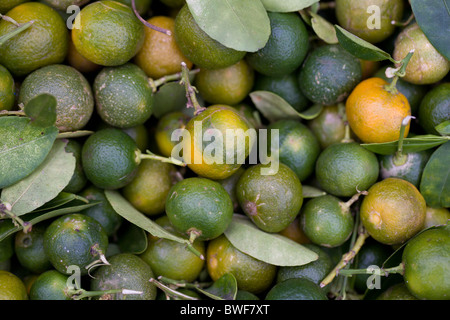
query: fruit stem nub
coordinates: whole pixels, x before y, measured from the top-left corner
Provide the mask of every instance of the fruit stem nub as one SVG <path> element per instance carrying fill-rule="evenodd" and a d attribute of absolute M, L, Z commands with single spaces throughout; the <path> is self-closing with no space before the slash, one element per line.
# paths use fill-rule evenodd
<path fill-rule="evenodd" d="M 399 78 L 400 77 L 404 77 L 406 73 L 406 68 L 411 58 L 414 53 L 414 49 L 412 49 L 400 62 L 400 66 L 398 70 L 394 72 L 395 76 L 390 84 L 388 84 L 384 87 L 386 91 L 390 92 L 392 94 L 397 94 L 398 92 L 396 85 Z"/>
<path fill-rule="evenodd" d="M 202 107 L 198 102 L 196 95 L 197 89 L 191 85 L 189 77 L 189 70 L 185 62 L 181 62 L 182 70 L 182 77 L 180 81 L 180 84 L 184 84 L 185 86 L 187 100 L 187 108 L 192 108 L 192 106 L 195 110 L 194 115 L 197 115 L 204 111 L 206 108 Z"/>
<path fill-rule="evenodd" d="M 413 116 L 406 116 L 402 121 L 398 143 L 398 147 L 393 160 L 394 164 L 398 166 L 402 165 L 406 162 L 407 158 L 407 157 L 403 152 L 403 146 L 404 134 L 406 127 L 410 121 L 410 120 L 416 118 Z"/>

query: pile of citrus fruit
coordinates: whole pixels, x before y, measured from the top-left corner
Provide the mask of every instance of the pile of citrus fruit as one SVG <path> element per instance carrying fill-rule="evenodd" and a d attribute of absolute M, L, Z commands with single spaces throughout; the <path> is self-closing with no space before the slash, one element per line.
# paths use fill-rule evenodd
<path fill-rule="evenodd" d="M 360 0 L 311 1 L 227 0 L 2 0 L 0 4 L 0 300 L 450 300 L 450 46 L 448 9 L 443 2 Z"/>

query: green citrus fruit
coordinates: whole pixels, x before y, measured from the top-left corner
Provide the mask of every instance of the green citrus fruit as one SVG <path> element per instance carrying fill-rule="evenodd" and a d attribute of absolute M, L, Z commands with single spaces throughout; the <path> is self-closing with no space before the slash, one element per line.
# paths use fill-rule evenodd
<path fill-rule="evenodd" d="M 188 6 L 185 3 L 178 13 L 175 20 L 175 28 L 174 33 L 175 39 L 181 51 L 192 63 L 198 67 L 208 69 L 216 69 L 225 68 L 236 63 L 244 57 L 246 52 L 234 50 L 234 49 L 226 47 L 217 41 L 208 36 L 200 27 L 196 22 L 190 11 Z"/>
<path fill-rule="evenodd" d="M 450 219 L 450 210 L 446 208 L 435 208 L 429 207 L 427 206 L 426 212 L 426 216 L 424 225 L 424 229 L 427 228 L 434 226 L 447 224 Z"/>
<path fill-rule="evenodd" d="M 61 273 L 55 270 L 49 270 L 40 274 L 30 287 L 30 300 L 71 300 L 71 297 L 66 293 L 69 276 Z"/>
<path fill-rule="evenodd" d="M 155 300 L 157 291 L 155 285 L 149 281 L 155 276 L 150 266 L 137 256 L 130 253 L 121 253 L 108 258 L 109 265 L 102 265 L 94 272 L 93 277 L 90 282 L 92 291 L 118 290 L 127 289 L 141 292 L 138 294 L 110 293 L 105 293 L 98 298 L 101 300 Z"/>
<path fill-rule="evenodd" d="M 404 249 L 402 256 L 402 260 L 405 268 L 403 276 L 407 287 L 412 294 L 419 299 L 438 300 L 449 300 L 450 274 L 450 230 L 448 224 L 447 226 L 427 230 L 412 239 L 408 243 Z"/>
<path fill-rule="evenodd" d="M 123 187 L 133 179 L 137 172 L 138 166 L 140 162 L 140 152 L 133 139 L 124 132 L 118 129 L 112 128 L 97 131 L 88 138 L 85 142 L 82 149 L 82 164 L 87 178 L 96 186 L 103 189 L 117 189 Z"/>
<path fill-rule="evenodd" d="M 215 181 L 209 179 L 196 177 L 191 177 L 178 182 L 171 188 L 167 196 L 166 205 L 166 214 L 176 230 L 182 233 L 201 240 L 207 240 L 216 238 L 224 232 L 230 223 L 233 215 L 233 205 L 230 197 L 222 185 Z"/>
<path fill-rule="evenodd" d="M 25 104 L 40 94 L 46 93 L 54 96 L 57 100 L 56 111 L 57 118 L 55 124 L 60 131 L 75 131 L 85 127 L 93 114 L 94 106 L 94 96 L 92 92 L 91 86 L 83 74 L 82 74 L 74 68 L 66 65 L 57 64 L 43 67 L 33 72 L 26 77 L 22 84 L 20 89 L 19 102 Z"/>
<path fill-rule="evenodd" d="M 153 96 L 151 88 L 146 75 L 137 65 L 130 63 L 123 64 L 125 65 L 104 68 L 97 76 L 93 86 L 96 104 L 96 109 L 102 120 L 114 127 L 123 128 L 128 128 L 143 124 L 149 119 L 152 113 Z"/>
<path fill-rule="evenodd" d="M 292 278 L 278 283 L 274 285 L 266 295 L 265 300 L 328 300 L 326 295 L 321 288 L 317 284 L 306 278 Z"/>
<path fill-rule="evenodd" d="M 62 216 L 53 221 L 46 229 L 44 236 L 44 249 L 47 256 L 55 269 L 64 274 L 70 274 L 68 266 L 79 266 L 81 275 L 85 275 L 89 272 L 87 268 L 90 264 L 99 259 L 105 254 L 108 246 L 108 236 L 99 222 L 93 218 L 82 214 L 75 213 Z"/>
<path fill-rule="evenodd" d="M 42 2 L 57 10 L 65 12 L 69 6 L 74 5 L 80 7 L 84 5 L 90 1 L 91 0 L 41 0 L 41 2 Z"/>
<path fill-rule="evenodd" d="M 240 60 L 235 64 L 225 68 L 212 70 L 202 69 L 196 74 L 194 84 L 200 94 L 205 101 L 214 104 L 236 105 L 246 98 L 253 86 L 254 82 L 254 71 L 245 60 Z"/>
<path fill-rule="evenodd" d="M 138 20 L 131 7 L 116 1 L 105 0 L 92 2 L 83 8 L 74 22 L 74 27 L 72 30 L 72 39 L 76 49 L 83 56 L 94 63 L 105 66 L 118 66 L 127 62 L 132 59 L 143 45 L 145 34 L 144 30 L 145 26 Z"/>
<path fill-rule="evenodd" d="M 363 200 L 360 209 L 360 213 L 361 221 L 369 234 L 376 240 L 382 243 L 391 245 L 400 244 L 409 239 L 422 229 L 424 224 L 426 213 L 426 206 L 424 198 L 413 184 L 404 180 L 396 178 L 388 178 L 376 183 L 369 188 L 368 193 Z"/>
<path fill-rule="evenodd" d="M 173 35 L 169 36 L 163 33 L 150 28 L 145 28 L 145 38 L 143 46 L 135 56 L 134 61 L 147 75 L 149 77 L 153 79 L 158 79 L 164 76 L 174 74 L 181 71 L 182 69 L 181 63 L 184 62 L 189 70 L 192 68 L 193 63 L 184 56 L 177 44 Z M 155 16 L 147 20 L 147 22 L 155 26 L 174 32 L 175 24 L 175 18 L 164 16 Z"/>
<path fill-rule="evenodd" d="M 148 235 L 148 247 L 143 253 L 139 255 L 142 260 L 149 264 L 156 277 L 163 276 L 175 280 L 183 280 L 187 282 L 192 282 L 198 278 L 206 262 L 187 248 L 186 244 L 184 244 L 170 240 L 155 237 Z M 169 232 L 177 234 L 177 232 L 172 226 L 167 216 L 165 215 L 155 220 L 155 222 Z M 206 251 L 204 242 L 199 240 L 193 242 L 193 247 L 204 256 Z"/>
<path fill-rule="evenodd" d="M 303 203 L 302 185 L 295 172 L 286 165 L 280 162 L 278 168 L 268 174 L 263 170 L 271 170 L 270 165 L 259 164 L 251 166 L 243 173 L 238 182 L 236 188 L 237 197 L 241 208 L 246 215 L 250 218 L 257 227 L 267 232 L 278 232 L 286 228 L 295 218 L 298 214 Z"/>
<path fill-rule="evenodd" d="M 299 216 L 297 216 L 287 227 L 279 232 L 277 233 L 288 238 L 300 244 L 307 244 L 311 243 L 310 239 L 308 239 L 301 227 L 300 225 Z"/>
<path fill-rule="evenodd" d="M 295 120 L 279 120 L 272 123 L 267 127 L 270 137 L 268 140 L 268 144 L 272 143 L 273 134 L 275 134 L 274 130 L 278 130 L 278 141 L 279 147 L 278 151 L 279 161 L 286 165 L 296 173 L 301 182 L 310 177 L 314 171 L 316 161 L 321 151 L 320 145 L 316 137 L 313 133 L 307 126 L 300 122 Z M 272 145 L 271 148 L 276 147 Z"/>
<path fill-rule="evenodd" d="M 275 76 L 268 76 L 261 74 L 257 73 L 255 77 L 255 84 L 253 90 L 256 91 L 268 91 L 276 94 L 282 98 L 286 101 L 295 109 L 300 112 L 304 110 L 308 106 L 309 102 L 300 89 L 299 86 L 297 74 L 296 72 L 294 72 L 281 76 L 273 77 Z"/>
<path fill-rule="evenodd" d="M 321 46 L 316 48 L 308 55 L 299 71 L 299 82 L 300 88 L 305 96 L 311 101 L 318 104 L 331 105 L 343 101 L 360 81 L 362 77 L 361 65 L 358 59 L 352 55 L 339 45 L 332 44 Z"/>
<path fill-rule="evenodd" d="M 14 7 L 20 4 L 29 1 L 27 0 L 4 0 L 0 5 L 0 14 L 5 14 Z"/>
<path fill-rule="evenodd" d="M 166 114 L 159 119 L 156 127 L 155 136 L 156 143 L 161 154 L 166 157 L 171 157 L 173 148 L 178 144 L 179 138 L 176 134 L 177 134 L 177 129 L 184 129 L 186 125 L 191 118 L 182 112 L 175 111 Z M 175 135 L 174 137 L 171 135 Z"/>
<path fill-rule="evenodd" d="M 340 108 L 336 105 L 330 105 L 328 106 L 324 106 L 320 114 L 315 118 L 307 122 L 307 126 L 313 133 L 316 137 L 319 142 L 322 149 L 324 149 L 329 146 L 333 144 L 341 142 L 345 137 L 346 128 L 346 124 L 344 120 L 345 116 L 345 111 L 340 111 Z"/>
<path fill-rule="evenodd" d="M 245 171 L 246 170 L 242 167 L 241 166 L 238 170 L 229 177 L 225 179 L 219 180 L 215 180 L 218 182 L 223 186 L 229 195 L 233 203 L 234 212 L 239 209 L 239 204 L 236 193 L 236 187 L 239 180 L 242 175 Z"/>
<path fill-rule="evenodd" d="M 168 193 L 173 184 L 175 171 L 176 171 L 175 167 L 171 164 L 162 162 L 157 160 L 145 159 L 139 164 L 137 173 L 133 180 L 122 189 L 123 195 L 136 209 L 145 214 L 152 216 L 164 213 L 166 198 Z"/>
<path fill-rule="evenodd" d="M 254 294 L 260 293 L 268 289 L 273 282 L 276 276 L 277 267 L 252 257 L 240 251 L 223 235 L 209 242 L 207 250 L 206 262 L 208 273 L 214 281 L 228 273 L 233 274 L 237 282 L 238 289 L 247 291 Z"/>
<path fill-rule="evenodd" d="M 75 47 L 71 38 L 70 39 L 69 44 L 69 48 L 67 56 L 67 62 L 68 64 L 84 74 L 92 74 L 102 68 L 101 67 L 101 66 L 87 59 L 79 53 Z"/>
<path fill-rule="evenodd" d="M 28 297 L 25 285 L 21 279 L 17 276 L 10 272 L 2 270 L 0 270 L 0 300 L 28 300 Z"/>
<path fill-rule="evenodd" d="M 377 300 L 393 300 L 397 301 L 402 300 L 419 300 L 413 295 L 412 295 L 406 286 L 406 284 L 402 282 L 394 285 L 390 287 L 382 293 L 377 297 Z"/>
<path fill-rule="evenodd" d="M 268 14 L 270 22 L 271 32 L 269 38 L 264 47 L 253 53 L 248 53 L 246 59 L 251 66 L 260 73 L 269 76 L 281 76 L 289 74 L 295 71 L 302 63 L 305 58 L 309 48 L 309 36 L 306 28 L 302 20 L 298 14 L 291 12 L 286 13 L 282 12 L 270 12 L 269 10 Z"/>
<path fill-rule="evenodd" d="M 71 179 L 68 184 L 63 190 L 64 192 L 73 193 L 78 193 L 84 188 L 87 183 L 87 179 L 84 172 L 81 161 L 81 155 L 82 145 L 78 140 L 70 139 L 67 144 L 65 148 L 66 152 L 73 154 L 76 160 L 76 164 L 74 172 Z"/>
<path fill-rule="evenodd" d="M 15 99 L 15 84 L 14 79 L 9 71 L 4 67 L 0 65 L 0 110 L 10 110 L 14 107 Z"/>
<path fill-rule="evenodd" d="M 361 38 L 371 43 L 378 43 L 386 39 L 393 34 L 396 28 L 392 21 L 400 22 L 402 18 L 404 9 L 404 4 L 402 0 L 385 1 L 383 0 L 361 0 L 357 1 L 345 0 L 337 0 L 335 11 L 339 25 L 348 31 Z"/>
<path fill-rule="evenodd" d="M 236 294 L 236 296 L 235 300 L 260 300 L 260 298 L 254 294 L 250 292 L 243 290 L 238 290 Z"/>
<path fill-rule="evenodd" d="M 78 194 L 90 201 L 98 201 L 100 202 L 96 205 L 83 210 L 80 213 L 95 219 L 101 224 L 104 230 L 108 236 L 112 236 L 119 229 L 122 224 L 123 220 L 121 216 L 115 211 L 107 199 L 105 195 L 104 190 L 99 188 L 94 185 L 90 185 Z"/>
<path fill-rule="evenodd" d="M 411 83 L 420 85 L 436 83 L 444 78 L 450 70 L 450 62 L 437 51 L 420 28 L 417 23 L 415 23 L 405 28 L 397 37 L 395 43 L 395 47 L 393 53 L 393 58 L 398 61 L 402 60 L 411 50 L 415 50 L 406 68 L 406 74 L 402 79 Z"/>
<path fill-rule="evenodd" d="M 379 164 L 376 155 L 355 142 L 349 143 L 339 143 L 331 145 L 321 152 L 317 160 L 315 171 L 317 180 L 323 190 L 333 195 L 338 196 L 349 197 L 357 193 L 358 190 L 362 191 L 367 189 L 377 181 L 379 173 Z"/>
<path fill-rule="evenodd" d="M 141 15 L 146 15 L 150 9 L 152 2 L 152 0 L 135 0 L 135 4 L 137 12 Z M 114 0 L 127 5 L 131 7 L 132 9 L 132 0 Z"/>
<path fill-rule="evenodd" d="M 439 134 L 435 128 L 437 125 L 445 121 L 450 120 L 450 82 L 445 82 L 438 85 L 429 91 L 422 100 L 420 105 L 418 114 L 419 122 L 422 127 L 428 134 L 432 134 L 439 135 Z"/>
<path fill-rule="evenodd" d="M 47 225 L 45 224 L 37 224 L 32 227 L 32 230 L 26 233 L 22 231 L 17 232 L 15 235 L 14 249 L 16 257 L 21 265 L 32 272 L 38 274 L 50 269 L 52 266 L 48 258 L 45 253 L 44 246 L 44 235 Z"/>

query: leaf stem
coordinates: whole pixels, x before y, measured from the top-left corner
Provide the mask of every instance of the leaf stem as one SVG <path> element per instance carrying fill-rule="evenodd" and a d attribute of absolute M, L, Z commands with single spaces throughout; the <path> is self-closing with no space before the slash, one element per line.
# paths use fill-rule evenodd
<path fill-rule="evenodd" d="M 25 112 L 20 110 L 21 111 L 13 111 L 1 110 L 0 112 L 0 116 L 26 116 Z"/>
<path fill-rule="evenodd" d="M 398 143 L 397 151 L 396 152 L 393 160 L 394 164 L 398 166 L 402 165 L 406 162 L 407 158 L 407 156 L 403 153 L 403 149 L 404 133 L 406 129 L 406 127 L 409 123 L 411 119 L 416 117 L 410 116 L 406 116 L 402 121 Z"/>
<path fill-rule="evenodd" d="M 147 154 L 142 154 L 142 152 L 139 156 L 140 159 L 148 159 L 155 160 L 168 163 L 172 163 L 172 164 L 184 167 L 187 165 L 186 163 L 182 161 L 172 157 L 165 157 L 157 155 L 148 150 L 147 149 Z"/>
<path fill-rule="evenodd" d="M 165 285 L 153 278 L 152 277 L 149 281 L 155 285 L 157 287 L 163 291 L 167 295 L 176 298 L 180 298 L 184 300 L 198 300 L 198 298 L 193 297 L 179 292 Z"/>
<path fill-rule="evenodd" d="M 187 108 L 192 108 L 192 106 L 195 110 L 194 115 L 197 115 L 204 111 L 206 108 L 200 106 L 196 97 L 196 88 L 191 85 L 189 78 L 189 70 L 185 62 L 181 62 L 182 70 L 182 77 L 180 83 L 185 85 L 186 95 L 188 101 L 187 104 Z"/>
<path fill-rule="evenodd" d="M 0 201 L 0 216 L 5 216 L 11 219 L 15 227 L 21 227 L 24 233 L 28 233 L 32 228 L 32 224 L 28 222 L 24 221 L 18 216 L 12 212 L 11 211 L 11 205 L 8 203 L 4 203 Z"/>
<path fill-rule="evenodd" d="M 398 70 L 394 72 L 395 75 L 391 83 L 387 85 L 384 87 L 386 91 L 390 92 L 392 94 L 397 94 L 398 92 L 397 88 L 396 87 L 397 82 L 400 77 L 404 77 L 406 73 L 406 68 L 411 58 L 414 53 L 414 49 L 413 48 L 400 62 L 401 66 Z"/>
<path fill-rule="evenodd" d="M 22 32 L 31 26 L 34 22 L 34 20 L 28 22 L 21 25 L 22 24 L 19 24 L 12 19 L 6 16 L 2 15 L 0 15 L 0 16 L 2 19 L 10 22 L 17 26 L 18 27 L 14 30 L 1 37 L 0 38 L 0 46 L 2 45 L 8 40 L 18 34 Z"/>
<path fill-rule="evenodd" d="M 391 274 L 399 274 L 403 275 L 404 273 L 404 264 L 402 263 L 397 266 L 389 268 L 384 269 L 382 268 L 377 269 L 379 268 L 370 269 L 372 268 L 358 269 L 348 269 L 340 270 L 339 275 L 342 275 L 347 277 L 350 276 L 362 274 L 369 274 L 383 276 L 387 276 Z"/>
<path fill-rule="evenodd" d="M 146 26 L 154 30 L 170 36 L 172 35 L 172 33 L 171 31 L 151 24 L 141 17 L 136 8 L 135 1 L 136 0 L 131 0 L 132 6 L 133 11 L 138 19 Z"/>
<path fill-rule="evenodd" d="M 173 74 L 164 76 L 156 80 L 149 78 L 149 82 L 153 92 L 156 92 L 158 87 L 170 81 L 181 80 L 182 78 L 182 72 L 180 72 Z M 188 75 L 191 76 L 197 74 L 200 70 L 200 69 L 189 70 Z"/>

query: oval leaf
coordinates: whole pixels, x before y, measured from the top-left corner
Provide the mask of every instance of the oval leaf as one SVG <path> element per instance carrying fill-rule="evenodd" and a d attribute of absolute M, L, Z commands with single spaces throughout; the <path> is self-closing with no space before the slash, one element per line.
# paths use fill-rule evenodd
<path fill-rule="evenodd" d="M 147 234 L 146 234 L 145 230 L 131 223 L 128 223 L 119 230 L 118 235 L 118 239 L 117 243 L 121 251 L 121 252 L 125 252 L 135 254 L 140 254 L 144 252 L 147 248 L 148 244 Z"/>
<path fill-rule="evenodd" d="M 314 31 L 318 37 L 324 41 L 329 44 L 334 44 L 338 43 L 338 40 L 336 35 L 336 31 L 333 25 L 321 16 L 315 13 L 311 12 L 310 13 L 312 17 L 311 21 L 311 25 Z"/>
<path fill-rule="evenodd" d="M 441 123 L 435 127 L 436 131 L 443 136 L 450 136 L 450 120 L 448 120 Z"/>
<path fill-rule="evenodd" d="M 356 36 L 339 26 L 335 25 L 337 39 L 342 47 L 353 55 L 360 59 L 372 61 L 376 61 L 389 60 L 394 61 L 390 54 L 382 50 L 370 43 Z"/>
<path fill-rule="evenodd" d="M 56 140 L 52 148 L 43 163 L 36 168 L 30 175 L 15 184 L 3 189 L 1 197 L 2 201 L 10 203 L 12 207 L 11 211 L 17 215 L 22 215 L 32 211 L 58 196 L 58 195 L 69 183 L 74 173 L 76 161 L 72 153 L 67 153 L 64 148 L 67 144 L 67 140 Z"/>
<path fill-rule="evenodd" d="M 418 152 L 430 149 L 438 146 L 448 141 L 449 138 L 432 135 L 422 135 L 409 138 L 405 138 L 403 141 L 403 152 L 406 153 L 414 152 Z M 360 144 L 365 148 L 375 153 L 383 155 L 389 155 L 393 154 L 397 151 L 398 147 L 398 140 L 390 142 L 382 143 Z"/>
<path fill-rule="evenodd" d="M 63 132 L 59 133 L 57 137 L 59 139 L 66 139 L 84 137 L 90 135 L 94 133 L 94 131 L 82 130 L 77 130 L 79 131 Z"/>
<path fill-rule="evenodd" d="M 57 102 L 55 97 L 49 94 L 40 94 L 32 99 L 25 105 L 24 110 L 25 114 L 30 118 L 32 125 L 45 128 L 54 125 L 56 121 L 56 108 Z"/>
<path fill-rule="evenodd" d="M 450 168 L 449 164 L 450 154 L 450 141 L 441 146 L 432 154 L 423 171 L 420 186 L 420 192 L 424 197 L 428 206 L 433 207 L 442 207 L 446 208 L 450 207 Z"/>
<path fill-rule="evenodd" d="M 172 112 L 181 110 L 186 107 L 187 100 L 185 88 L 177 82 L 168 82 L 160 87 L 154 95 L 154 100 L 152 108 L 154 116 L 159 119 L 166 114 Z"/>
<path fill-rule="evenodd" d="M 205 289 L 197 288 L 198 291 L 215 300 L 235 300 L 237 293 L 238 288 L 236 279 L 231 273 L 227 273 L 222 276 L 218 279 L 209 287 Z"/>
<path fill-rule="evenodd" d="M 89 201 L 85 198 L 78 195 L 72 193 L 62 192 L 57 195 L 58 196 L 46 203 L 42 206 L 33 211 L 34 212 L 39 212 L 57 208 L 67 204 L 75 200 L 79 200 L 85 203 L 89 203 Z"/>
<path fill-rule="evenodd" d="M 175 241 L 181 243 L 185 243 L 189 248 L 193 248 L 189 240 L 179 237 L 169 232 L 155 222 L 150 219 L 133 207 L 119 192 L 112 190 L 105 190 L 105 195 L 111 205 L 115 211 L 125 219 L 138 227 L 143 229 L 152 235 L 156 237 L 162 238 Z"/>
<path fill-rule="evenodd" d="M 296 266 L 303 265 L 318 259 L 318 255 L 314 252 L 295 242 L 286 237 L 276 234 L 264 232 L 253 224 L 248 218 L 241 215 L 235 214 L 229 226 L 224 234 L 231 243 L 239 250 L 257 259 L 273 265 L 282 266 Z"/>
<path fill-rule="evenodd" d="M 0 117 L 0 189 L 11 185 L 26 177 L 34 171 L 44 160 L 50 151 L 58 133 L 58 129 L 54 126 L 43 129 L 30 125 L 30 119 L 21 117 L 11 117 Z"/>
<path fill-rule="evenodd" d="M 240 51 L 254 52 L 265 46 L 271 33 L 270 21 L 265 8 L 260 1 L 248 0 L 185 0 L 195 20 L 201 29 L 212 38 L 219 42 L 225 46 Z"/>
<path fill-rule="evenodd" d="M 303 185 L 302 188 L 303 197 L 306 198 L 310 198 L 319 197 L 327 194 L 326 192 L 318 188 L 307 185 Z"/>
<path fill-rule="evenodd" d="M 426 1 L 420 0 L 410 0 L 411 7 L 414 14 L 415 20 L 430 42 L 436 49 L 440 53 L 448 60 L 450 60 L 450 2 L 447 0 L 430 0 Z"/>
<path fill-rule="evenodd" d="M 252 101 L 257 109 L 262 113 L 265 118 L 271 122 L 273 122 L 284 119 L 304 119 L 309 120 L 313 119 L 319 115 L 323 108 L 323 105 L 314 105 L 310 108 L 301 113 L 295 110 L 288 102 L 278 95 L 272 92 L 268 91 L 264 91 L 254 91 L 249 94 Z"/>
<path fill-rule="evenodd" d="M 301 10 L 319 2 L 319 0 L 280 0 L 261 0 L 262 4 L 263 4 L 267 11 L 278 12 L 293 12 Z"/>

